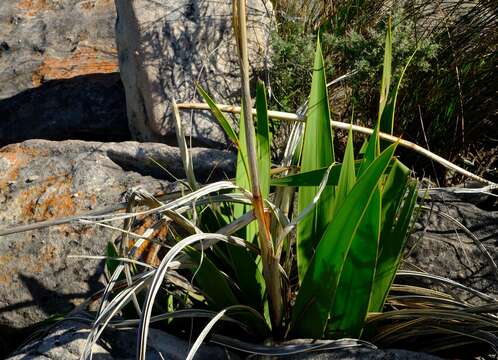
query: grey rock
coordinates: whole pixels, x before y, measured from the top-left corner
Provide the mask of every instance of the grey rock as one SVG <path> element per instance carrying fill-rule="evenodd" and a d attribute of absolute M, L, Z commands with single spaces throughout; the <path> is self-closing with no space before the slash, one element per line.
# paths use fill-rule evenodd
<path fill-rule="evenodd" d="M 79 359 L 84 350 L 86 337 L 89 331 L 89 325 L 69 320 L 60 322 L 52 328 L 47 330 L 45 335 L 25 345 L 6 360 L 22 360 L 27 359 L 46 360 Z M 440 360 L 440 358 L 426 354 L 394 349 L 383 350 L 360 347 L 350 349 L 301 354 L 281 358 L 290 360 L 294 359 L 319 360 Z M 113 329 L 104 332 L 100 342 L 93 347 L 94 359 L 124 360 L 134 359 L 136 348 L 136 331 L 130 330 L 117 330 Z M 149 333 L 146 359 L 151 360 L 161 359 L 180 360 L 185 359 L 189 351 L 189 342 L 156 329 L 151 328 Z M 242 356 L 220 346 L 209 345 L 203 344 L 196 354 L 196 359 L 240 359 Z"/>
<path fill-rule="evenodd" d="M 364 360 L 441 360 L 441 358 L 424 353 L 413 352 L 404 350 L 392 349 L 383 350 L 379 349 L 374 350 L 366 348 L 353 348 L 351 349 L 323 352 L 305 354 L 289 357 L 283 357 L 287 360 Z"/>
<path fill-rule="evenodd" d="M 446 214 L 461 223 L 471 231 L 491 256 L 494 261 L 498 264 L 498 213 L 494 197 L 480 194 L 458 193 L 463 188 L 449 188 L 438 190 L 429 191 L 429 198 L 422 203 L 433 211 L 422 211 L 415 227 L 415 231 L 410 238 L 407 244 L 405 261 L 403 266 L 407 269 L 416 269 L 446 277 L 498 298 L 498 279 L 490 264 L 483 252 L 473 239 L 463 231 L 459 225 L 444 217 L 440 213 Z M 480 300 L 469 293 L 453 290 L 452 291 L 461 296 L 463 300 L 475 302 Z M 435 288 L 443 289 L 440 284 L 427 284 Z"/>
<path fill-rule="evenodd" d="M 35 340 L 23 347 L 7 360 L 23 360 L 27 359 L 38 360 L 78 360 L 84 350 L 86 338 L 90 329 L 87 324 L 71 321 L 63 321 L 55 326 L 42 338 Z M 93 358 L 101 360 L 131 360 L 135 358 L 136 345 L 136 331 L 122 331 L 115 330 L 105 332 L 101 343 L 93 346 Z M 151 360 L 182 360 L 186 358 L 189 350 L 188 342 L 156 329 L 150 329 L 146 359 Z M 238 359 L 234 356 L 228 357 L 226 351 L 219 347 L 203 345 L 196 354 L 196 359 Z"/>
<path fill-rule="evenodd" d="M 46 0 L 42 1 L 10 0 L 0 2 L 0 111 L 2 118 L 0 125 L 0 146 L 32 138 L 61 139 L 75 138 L 108 141 L 130 140 L 126 117 L 124 89 L 120 80 L 114 30 L 116 14 L 114 3 L 108 0 Z"/>
<path fill-rule="evenodd" d="M 10 145 L 0 149 L 0 227 L 4 228 L 72 215 L 116 204 L 122 200 L 123 194 L 132 187 L 139 186 L 151 193 L 170 191 L 169 181 L 154 179 L 151 174 L 168 178 L 167 174 L 149 159 L 153 158 L 175 176 L 182 177 L 183 173 L 179 150 L 164 144 L 140 144 L 135 142 L 113 143 L 86 142 L 73 140 L 61 142 L 30 140 L 23 143 Z M 18 332 L 54 314 L 67 312 L 101 287 L 99 281 L 103 265 L 99 261 L 68 258 L 68 255 L 104 255 L 107 242 L 116 238 L 119 234 L 112 230 L 81 224 L 66 224 L 47 228 L 3 236 L 0 240 L 0 306 L 0 350 L 7 351 L 21 336 Z M 235 157 L 232 153 L 219 150 L 197 148 L 192 151 L 194 165 L 200 178 L 206 179 L 213 170 L 219 177 L 233 172 Z"/>
<path fill-rule="evenodd" d="M 118 16 L 116 31 L 121 73 L 126 93 L 129 127 L 132 134 L 137 140 L 164 142 L 172 144 L 176 142 L 171 114 L 170 102 L 173 98 L 178 102 L 199 101 L 195 86 L 198 81 L 216 101 L 237 104 L 240 85 L 236 45 L 231 23 L 232 10 L 230 1 L 196 0 L 134 0 L 115 0 Z M 248 27 L 249 55 L 253 79 L 268 66 L 268 45 L 271 25 L 273 20 L 271 3 L 267 0 L 248 0 Z M 188 136 L 192 136 L 194 145 L 223 146 L 227 141 L 222 129 L 208 112 L 195 112 L 192 116 L 184 111 L 183 122 Z"/>

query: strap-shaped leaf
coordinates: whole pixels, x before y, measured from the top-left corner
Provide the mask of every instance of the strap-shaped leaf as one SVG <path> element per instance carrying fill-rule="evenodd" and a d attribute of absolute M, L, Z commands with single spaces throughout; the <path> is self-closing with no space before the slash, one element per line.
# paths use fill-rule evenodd
<path fill-rule="evenodd" d="M 403 192 L 402 197 L 404 197 L 401 207 L 397 215 L 398 219 L 391 230 L 382 234 L 381 241 L 379 245 L 379 255 L 374 282 L 373 290 L 370 307 L 370 311 L 375 312 L 382 311 L 383 306 L 388 293 L 397 271 L 402 254 L 403 249 L 408 235 L 407 232 L 410 225 L 417 198 L 417 182 L 414 181 L 409 184 L 407 193 Z"/>
<path fill-rule="evenodd" d="M 378 157 L 358 180 L 342 206 L 337 211 L 333 219 L 328 226 L 316 249 L 315 255 L 304 278 L 296 300 L 292 315 L 293 335 L 309 338 L 321 338 L 324 333 L 346 258 L 361 221 L 384 173 L 387 168 L 396 148 L 397 144 L 393 144 Z"/>
<path fill-rule="evenodd" d="M 197 83 L 197 89 L 199 93 L 204 99 L 209 106 L 212 112 L 217 120 L 224 130 L 227 135 L 230 139 L 236 146 L 240 148 L 239 141 L 237 136 L 229 121 L 224 114 L 218 107 L 217 105 L 205 90 Z"/>
<path fill-rule="evenodd" d="M 321 182 L 327 171 L 328 167 L 318 169 L 306 172 L 301 172 L 297 174 L 286 176 L 280 178 L 272 179 L 271 184 L 273 186 L 285 186 L 298 187 L 315 186 L 319 186 Z M 339 177 L 342 165 L 343 164 L 337 164 L 332 166 L 327 183 L 329 185 L 338 185 Z M 355 161 L 355 168 L 357 173 L 358 173 L 362 164 L 362 160 L 358 160 L 360 161 Z M 387 170 L 389 170 L 393 162 L 392 160 Z"/>
<path fill-rule="evenodd" d="M 330 114 L 323 58 L 319 39 L 318 38 L 315 56 L 311 89 L 303 146 L 301 165 L 301 170 L 305 172 L 330 166 L 334 161 L 334 154 L 332 132 L 330 121 Z M 322 193 L 321 197 L 314 210 L 300 222 L 297 228 L 296 248 L 299 280 L 302 281 L 313 255 L 315 247 L 322 236 L 331 219 L 334 194 L 333 187 L 327 187 Z M 302 212 L 312 201 L 318 190 L 318 187 L 307 187 L 299 189 L 298 200 L 298 211 Z"/>
<path fill-rule="evenodd" d="M 368 311 L 377 256 L 377 250 L 380 233 L 381 203 L 381 194 L 378 185 L 375 191 L 354 237 L 341 274 L 333 304 L 330 310 L 330 317 L 327 329 L 327 337 L 359 337 Z M 352 133 L 350 130 L 346 151 L 336 196 L 336 203 L 341 204 L 346 200 L 347 196 L 355 181 Z M 374 133 L 373 139 L 377 138 Z M 339 198 L 342 202 L 338 203 Z"/>

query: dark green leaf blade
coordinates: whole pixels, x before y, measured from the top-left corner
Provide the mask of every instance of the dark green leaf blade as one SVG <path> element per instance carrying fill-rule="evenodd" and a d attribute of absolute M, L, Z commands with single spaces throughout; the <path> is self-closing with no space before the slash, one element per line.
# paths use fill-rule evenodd
<path fill-rule="evenodd" d="M 388 165 L 398 144 L 393 144 L 378 157 L 358 180 L 344 203 L 328 226 L 316 249 L 316 253 L 302 282 L 292 314 L 293 335 L 300 337 L 319 339 L 323 336 L 337 287 L 350 246 L 366 210 Z"/>
<path fill-rule="evenodd" d="M 379 246 L 379 255 L 374 282 L 373 290 L 369 311 L 376 312 L 382 311 L 384 303 L 399 266 L 403 250 L 408 234 L 407 234 L 411 221 L 417 198 L 417 182 L 413 181 L 408 185 L 408 189 L 405 196 L 405 192 L 403 192 L 404 199 L 399 212 L 399 217 L 393 228 L 386 234 L 383 232 Z"/>

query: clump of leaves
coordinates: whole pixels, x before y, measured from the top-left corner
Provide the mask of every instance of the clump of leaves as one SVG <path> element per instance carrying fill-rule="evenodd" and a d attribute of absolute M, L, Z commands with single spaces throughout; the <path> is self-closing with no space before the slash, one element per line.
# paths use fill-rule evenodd
<path fill-rule="evenodd" d="M 392 33 L 387 31 L 377 125 L 362 150 L 355 155 L 351 130 L 342 163 L 336 159 L 321 44 L 317 40 L 306 124 L 296 123 L 284 155 L 280 177 L 272 176 L 266 90 L 262 82 L 257 85 L 255 126 L 249 109 L 242 109 L 239 133 L 233 131 L 227 118 L 205 91 L 198 89 L 238 150 L 236 181 L 223 181 L 200 187 L 196 182 L 188 154 L 183 157 L 192 190 L 167 202 L 162 202 L 143 192 L 136 195 L 147 198 L 156 206 L 122 218 L 156 214 L 155 222 L 142 236 L 125 229 L 125 237 L 133 236 L 138 240 L 120 256 L 132 257 L 159 228 L 171 235 L 159 243 L 165 250 L 157 267 L 143 264 L 147 270 L 142 272 L 128 272 L 126 262 L 110 264 L 115 268 L 88 339 L 85 356 L 90 356 L 91 348 L 107 325 L 126 326 L 138 324 L 137 359 L 145 359 L 149 328 L 153 322 L 161 322 L 168 328 L 184 334 L 191 333 L 192 323 L 184 318 L 196 319 L 200 327 L 193 331 L 198 336 L 189 354 L 190 359 L 209 333 L 217 326 L 211 341 L 251 354 L 279 355 L 320 349 L 366 345 L 358 340 L 346 340 L 342 338 L 388 338 L 393 329 L 379 330 L 378 323 L 395 318 L 381 315 L 398 268 L 403 248 L 416 206 L 417 184 L 408 168 L 394 156 L 398 144 L 380 142 L 379 132 L 393 133 L 398 85 L 391 88 Z M 269 348 L 254 344 L 268 339 L 283 340 L 294 338 L 329 339 L 325 343 Z M 113 322 L 113 317 L 131 302 L 135 307 L 139 319 Z M 489 334 L 497 328 L 496 320 L 485 320 L 486 328 L 476 327 L 477 332 Z M 123 271 L 128 285 L 120 291 L 115 291 Z M 414 312 L 406 326 L 417 323 Z M 474 334 L 466 340 L 472 342 L 482 341 Z M 294 194 L 297 198 L 297 210 L 293 212 Z"/>

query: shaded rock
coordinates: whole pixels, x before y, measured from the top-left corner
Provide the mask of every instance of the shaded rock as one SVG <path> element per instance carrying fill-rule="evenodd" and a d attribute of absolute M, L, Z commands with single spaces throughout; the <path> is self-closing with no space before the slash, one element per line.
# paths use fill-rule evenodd
<path fill-rule="evenodd" d="M 149 159 L 152 158 L 175 176 L 184 176 L 178 149 L 162 144 L 140 144 L 135 142 L 107 143 L 76 141 L 53 142 L 42 140 L 31 140 L 20 144 L 10 145 L 0 149 L 0 223 L 2 228 L 73 215 L 115 204 L 123 200 L 123 193 L 137 185 L 152 193 L 169 191 L 171 187 L 167 181 L 158 180 L 148 175 L 161 175 L 164 179 L 169 176 Z M 112 230 L 81 224 L 66 224 L 47 228 L 4 236 L 0 238 L 0 328 L 0 349 L 10 349 L 15 342 L 9 335 L 16 335 L 15 331 L 25 328 L 54 314 L 67 312 L 101 287 L 99 281 L 103 265 L 98 261 L 68 258 L 68 255 L 104 255 L 107 242 L 116 238 L 120 234 Z M 199 177 L 206 179 L 212 171 L 219 176 L 232 173 L 235 156 L 225 151 L 196 148 L 192 151 L 194 165 L 197 169 Z"/>
<path fill-rule="evenodd" d="M 232 10 L 230 1 L 194 0 L 138 0 L 131 2 L 127 0 L 115 0 L 118 16 L 116 31 L 121 73 L 126 93 L 129 128 L 135 138 L 142 141 L 153 141 L 175 143 L 174 126 L 171 117 L 170 101 L 173 97 L 177 102 L 198 101 L 195 85 L 198 81 L 216 101 L 228 103 L 239 103 L 238 96 L 240 90 L 239 71 L 236 46 L 231 23 Z M 267 64 L 268 44 L 272 19 L 272 7 L 269 0 L 248 0 L 249 54 L 253 77 L 264 70 Z M 194 112 L 192 123 L 189 114 L 184 113 L 183 120 L 187 135 L 192 136 L 195 145 L 221 146 L 226 143 L 226 137 L 222 129 L 207 112 Z"/>
<path fill-rule="evenodd" d="M 293 360 L 370 360 L 441 360 L 441 358 L 424 353 L 413 352 L 404 350 L 392 349 L 383 350 L 379 349 L 374 350 L 365 348 L 354 348 L 350 349 L 324 352 L 304 354 L 290 357 L 284 357 L 284 359 Z"/>
<path fill-rule="evenodd" d="M 89 325 L 71 321 L 63 321 L 48 331 L 47 335 L 28 344 L 18 351 L 8 360 L 34 359 L 45 360 L 78 360 L 83 352 L 89 329 Z M 93 347 L 93 359 L 106 360 L 130 360 L 135 359 L 136 343 L 136 331 L 120 331 L 115 330 L 105 332 L 101 343 L 106 346 L 98 344 Z M 189 350 L 189 343 L 157 329 L 150 329 L 146 359 L 151 360 L 182 360 L 186 358 Z M 203 345 L 196 354 L 196 359 L 238 359 L 232 355 L 228 357 L 227 352 L 220 347 Z"/>
<path fill-rule="evenodd" d="M 89 133 L 98 133 L 93 139 L 114 140 L 129 139 L 124 108 L 124 91 L 118 75 L 118 65 L 114 31 L 115 9 L 113 2 L 109 0 L 11 0 L 0 2 L 0 85 L 0 112 L 2 116 L 0 127 L 0 145 L 16 142 L 31 138 L 67 139 L 80 137 L 87 139 Z"/>
<path fill-rule="evenodd" d="M 37 88 L 26 90 L 8 99 L 0 100 L 0 111 L 3 115 L 0 127 L 0 146 L 35 138 L 55 140 L 75 139 L 101 141 L 125 141 L 131 138 L 126 119 L 126 105 L 123 87 L 118 72 L 109 74 L 97 74 L 87 75 L 65 80 L 56 80 L 47 82 Z"/>
<path fill-rule="evenodd" d="M 441 213 L 448 215 L 462 224 L 470 230 L 484 247 L 496 263 L 498 263 L 498 210 L 490 206 L 495 199 L 490 195 L 455 193 L 463 188 L 449 188 L 437 190 L 430 190 L 428 199 L 423 203 L 429 210 L 422 210 L 414 231 L 407 244 L 405 261 L 403 267 L 408 269 L 421 270 L 451 279 L 498 298 L 498 280 L 490 262 L 476 243 L 459 225 L 445 217 Z M 467 301 L 478 301 L 473 295 L 452 290 Z M 441 289 L 440 284 L 430 284 L 434 287 Z"/>

